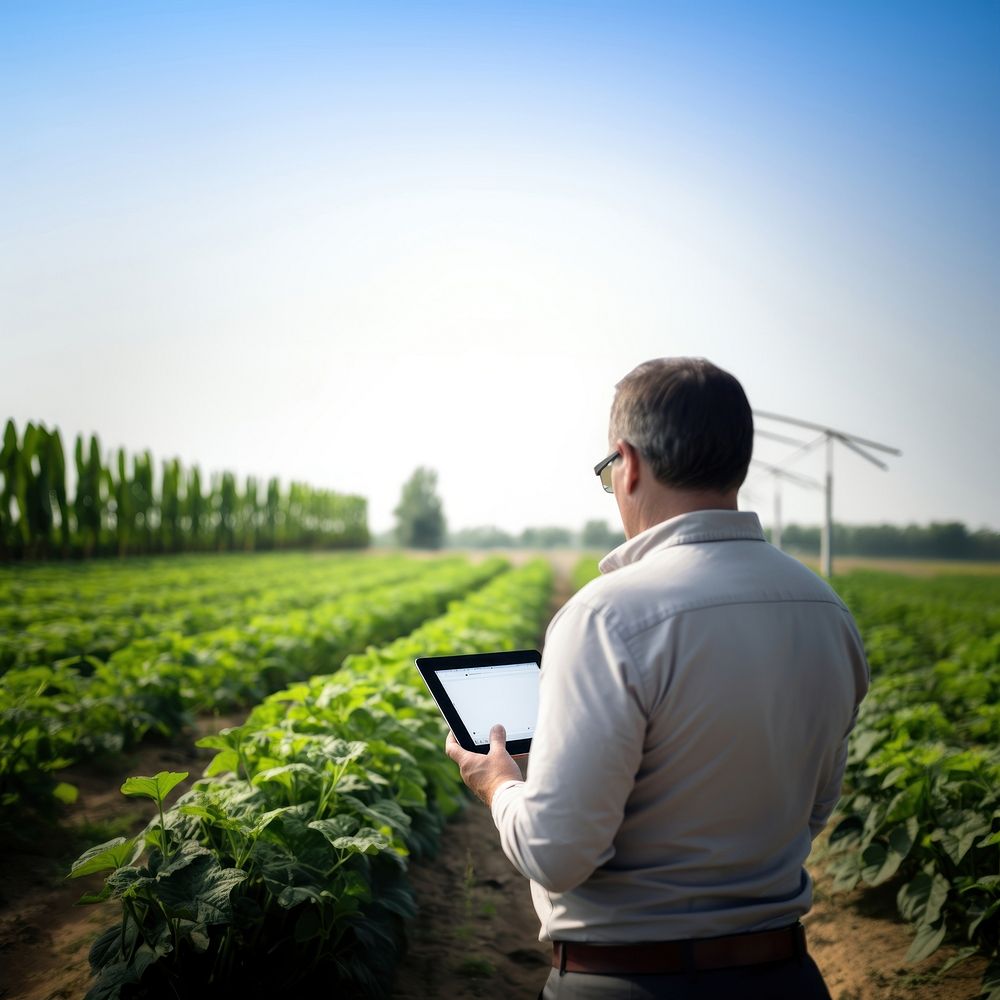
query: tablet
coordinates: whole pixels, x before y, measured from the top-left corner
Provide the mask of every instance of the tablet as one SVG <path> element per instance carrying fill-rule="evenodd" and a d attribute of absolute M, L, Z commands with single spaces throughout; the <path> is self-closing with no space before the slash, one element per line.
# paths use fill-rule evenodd
<path fill-rule="evenodd" d="M 507 750 L 511 755 L 528 753 L 537 718 L 541 655 L 536 649 L 475 654 L 417 658 L 415 663 L 433 698 L 460 745 L 467 750 L 485 754 L 489 751 L 490 730 L 497 722 L 505 726 L 507 737 Z"/>

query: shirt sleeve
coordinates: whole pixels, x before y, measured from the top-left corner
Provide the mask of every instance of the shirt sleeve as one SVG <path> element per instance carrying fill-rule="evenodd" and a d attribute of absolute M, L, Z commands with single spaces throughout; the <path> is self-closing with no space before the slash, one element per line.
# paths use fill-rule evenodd
<path fill-rule="evenodd" d="M 870 672 L 861 637 L 851 616 L 846 614 L 846 653 L 853 677 L 855 690 L 853 713 L 843 738 L 831 760 L 818 790 L 810 816 L 810 833 L 813 840 L 822 831 L 839 800 L 848 753 L 850 736 L 857 722 L 859 706 L 867 692 L 870 682 Z"/>
<path fill-rule="evenodd" d="M 811 839 L 815 839 L 825 826 L 840 797 L 843 776 L 845 770 L 849 739 L 849 735 L 844 737 L 833 758 L 831 765 L 819 790 L 811 812 L 809 823 Z"/>
<path fill-rule="evenodd" d="M 541 673 L 537 734 L 533 739 L 526 782 L 509 782 L 496 791 L 491 808 L 505 854 L 520 872 L 552 893 L 572 890 L 614 856 L 614 843 L 641 759 L 647 727 L 640 682 L 624 642 L 601 611 L 571 601 L 554 620 L 547 635 Z"/>

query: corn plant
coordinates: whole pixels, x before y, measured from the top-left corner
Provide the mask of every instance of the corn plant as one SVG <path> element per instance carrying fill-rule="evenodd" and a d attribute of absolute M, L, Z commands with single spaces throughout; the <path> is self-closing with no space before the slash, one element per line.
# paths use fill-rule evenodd
<path fill-rule="evenodd" d="M 154 480 L 154 462 L 149 450 L 129 457 L 123 448 L 104 459 L 97 436 L 75 438 L 76 495 L 71 499 L 66 489 L 66 461 L 59 430 L 28 422 L 20 439 L 14 421 L 6 422 L 0 457 L 0 560 L 103 555 L 128 555 L 213 549 L 227 551 L 267 548 L 322 547 L 345 548 L 365 547 L 369 542 L 366 499 L 294 483 L 283 494 L 276 479 L 269 480 L 266 498 L 259 496 L 256 481 L 250 477 L 241 493 L 231 472 L 216 473 L 206 494 L 199 469 L 184 471 L 177 458 L 164 463 L 158 485 Z"/>

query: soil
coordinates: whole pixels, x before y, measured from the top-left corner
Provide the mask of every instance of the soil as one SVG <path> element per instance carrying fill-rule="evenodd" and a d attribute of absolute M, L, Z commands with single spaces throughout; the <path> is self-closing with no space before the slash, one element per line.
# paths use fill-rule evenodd
<path fill-rule="evenodd" d="M 825 874 L 821 864 L 809 866 L 815 879 L 813 908 L 804 920 L 810 950 L 824 975 L 834 1000 L 972 1000 L 980 994 L 979 985 L 987 963 L 984 958 L 972 957 L 939 977 L 936 972 L 959 951 L 956 946 L 945 945 L 929 958 L 912 965 L 904 960 L 912 940 L 910 929 L 897 915 L 895 899 L 899 886 L 891 883 L 875 888 L 858 889 L 848 893 L 831 893 L 832 879 Z"/>
<path fill-rule="evenodd" d="M 64 878 L 72 862 L 82 851 L 104 840 L 139 832 L 151 816 L 149 802 L 124 798 L 118 791 L 124 776 L 186 769 L 192 776 L 171 794 L 172 801 L 199 775 L 211 752 L 193 747 L 198 736 L 240 723 L 244 714 L 199 720 L 197 728 L 170 744 L 149 743 L 115 760 L 78 766 L 58 776 L 80 788 L 78 801 L 67 810 L 63 822 L 22 831 L 18 842 L 0 856 L 0 1000 L 74 1000 L 85 995 L 90 979 L 87 957 L 91 942 L 118 918 L 113 904 L 75 906 L 82 893 L 99 889 L 102 876 L 72 881 Z M 536 997 L 548 973 L 549 951 L 538 940 L 538 926 L 527 884 L 504 857 L 488 811 L 474 802 L 449 827 L 437 859 L 410 868 L 421 912 L 410 929 L 409 949 L 397 972 L 393 997 L 403 1000 Z M 986 962 L 972 958 L 938 979 L 934 973 L 956 950 L 947 946 L 926 961 L 911 966 L 903 960 L 910 943 L 909 929 L 896 917 L 893 887 L 833 895 L 820 866 L 813 866 L 817 881 L 814 908 L 805 920 L 811 951 L 825 976 L 834 1000 L 973 1000 Z M 579 555 L 575 553 L 554 553 L 558 581 L 553 611 L 570 595 L 569 571 Z"/>
<path fill-rule="evenodd" d="M 411 867 L 411 874 L 420 910 L 412 927 L 408 952 L 397 971 L 393 995 L 394 1000 L 429 1000 L 433 998 L 519 998 L 536 997 L 548 973 L 550 953 L 538 940 L 538 921 L 531 903 L 527 881 L 512 867 L 499 847 L 499 838 L 488 811 L 476 801 L 449 825 L 437 859 Z"/>

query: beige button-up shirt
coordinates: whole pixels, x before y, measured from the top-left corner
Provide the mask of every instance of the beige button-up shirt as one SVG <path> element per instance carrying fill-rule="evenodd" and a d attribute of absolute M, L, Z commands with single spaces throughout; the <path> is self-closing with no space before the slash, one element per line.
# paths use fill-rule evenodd
<path fill-rule="evenodd" d="M 618 547 L 601 562 L 602 575 L 569 599 L 548 627 L 542 662 L 539 714 L 526 782 L 506 782 L 495 794 L 491 809 L 505 854 L 528 879 L 541 924 L 540 939 L 617 943 L 707 937 L 783 926 L 803 915 L 811 905 L 811 881 L 802 864 L 839 797 L 848 737 L 870 678 L 861 640 L 847 607 L 821 578 L 765 541 L 756 513 L 710 510 L 684 514 L 656 525 Z"/>

